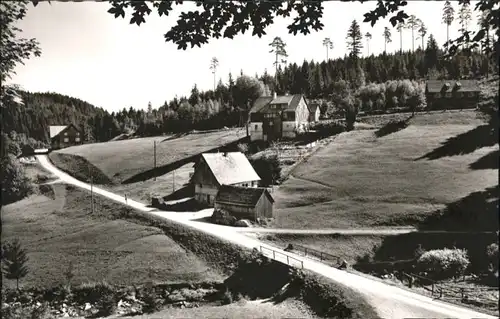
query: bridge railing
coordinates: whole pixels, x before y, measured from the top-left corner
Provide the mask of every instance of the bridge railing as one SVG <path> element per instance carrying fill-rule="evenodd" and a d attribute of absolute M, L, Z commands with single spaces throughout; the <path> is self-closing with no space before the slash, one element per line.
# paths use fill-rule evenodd
<path fill-rule="evenodd" d="M 294 257 L 275 250 L 274 249 L 262 246 L 259 246 L 259 251 L 265 256 L 281 262 L 285 263 L 290 266 L 298 268 L 303 269 L 303 261 L 300 260 Z"/>

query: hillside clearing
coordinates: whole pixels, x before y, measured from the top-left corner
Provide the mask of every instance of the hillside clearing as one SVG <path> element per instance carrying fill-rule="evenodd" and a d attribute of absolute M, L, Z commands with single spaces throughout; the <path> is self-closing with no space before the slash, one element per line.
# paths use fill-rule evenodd
<path fill-rule="evenodd" d="M 105 176 L 95 183 L 107 184 L 112 183 L 118 184 L 133 179 L 141 179 L 141 174 L 146 174 L 154 169 L 154 145 L 156 141 L 156 167 L 160 168 L 198 154 L 238 140 L 245 137 L 245 131 L 240 128 L 207 133 L 195 133 L 177 137 L 162 136 L 115 141 L 103 143 L 86 144 L 78 146 L 70 147 L 52 152 L 49 157 L 57 166 L 80 179 L 88 179 L 89 169 L 85 163 L 74 165 L 65 160 L 68 156 L 80 158 L 92 166 L 92 175 Z M 150 179 L 154 175 L 142 178 L 143 180 Z"/>
<path fill-rule="evenodd" d="M 174 241 L 157 228 L 144 226 L 120 219 L 113 219 L 120 211 L 130 209 L 104 199 L 96 202 L 94 216 L 90 208 L 90 194 L 65 185 L 51 185 L 55 193 L 55 200 L 41 195 L 35 195 L 13 204 L 2 207 L 2 242 L 18 238 L 27 250 L 29 258 L 29 275 L 20 282 L 24 287 L 49 287 L 64 283 L 64 272 L 72 261 L 75 269 L 74 284 L 105 280 L 110 283 L 120 285 L 129 285 L 152 280 L 169 283 L 186 282 L 195 282 L 222 279 L 219 275 L 211 270 L 209 266 L 191 253 L 183 249 Z M 13 282 L 4 280 L 3 285 L 12 286 Z"/>
<path fill-rule="evenodd" d="M 464 138 L 464 143 L 470 142 L 464 133 L 474 131 L 477 126 L 461 124 L 431 125 L 411 124 L 401 131 L 376 139 L 373 130 L 352 131 L 340 134 L 333 142 L 296 167 L 291 177 L 272 193 L 276 200 L 276 215 L 275 226 L 282 228 L 339 228 L 405 225 L 418 223 L 430 213 L 475 191 L 481 191 L 498 183 L 497 169 L 473 169 L 468 167 L 482 157 L 498 150 L 498 144 L 461 151 L 443 149 L 442 144 L 452 143 L 448 139 L 456 137 L 452 145 L 460 144 L 460 138 Z M 443 153 L 430 160 L 421 157 L 437 150 Z M 423 123 L 417 115 L 412 121 Z"/>

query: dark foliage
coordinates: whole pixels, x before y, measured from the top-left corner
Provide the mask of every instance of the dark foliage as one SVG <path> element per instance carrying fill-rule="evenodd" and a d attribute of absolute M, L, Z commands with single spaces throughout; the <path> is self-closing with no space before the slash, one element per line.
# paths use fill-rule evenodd
<path fill-rule="evenodd" d="M 260 184 L 265 187 L 272 185 L 278 180 L 280 179 L 281 175 L 281 169 L 279 161 L 277 155 L 271 155 L 269 156 L 263 156 L 253 159 L 249 159 L 249 160 L 253 167 L 256 172 L 261 179 Z"/>
<path fill-rule="evenodd" d="M 493 187 L 488 188 L 483 191 L 474 192 L 463 198 L 455 202 L 449 204 L 442 210 L 433 213 L 419 225 L 419 228 L 426 230 L 450 230 L 473 231 L 494 231 L 498 230 L 499 218 L 498 209 L 500 193 L 498 185 Z"/>
<path fill-rule="evenodd" d="M 380 138 L 381 137 L 397 132 L 405 128 L 409 125 L 408 122 L 409 119 L 405 120 L 395 121 L 390 121 L 390 122 L 386 124 L 375 132 L 375 135 Z"/>
<path fill-rule="evenodd" d="M 18 240 L 14 240 L 13 242 L 8 242 L 3 244 L 2 249 L 2 273 L 6 279 L 15 279 L 17 289 L 19 289 L 19 280 L 25 277 L 28 273 L 28 266 L 27 268 L 28 257 L 26 251 L 22 247 Z"/>

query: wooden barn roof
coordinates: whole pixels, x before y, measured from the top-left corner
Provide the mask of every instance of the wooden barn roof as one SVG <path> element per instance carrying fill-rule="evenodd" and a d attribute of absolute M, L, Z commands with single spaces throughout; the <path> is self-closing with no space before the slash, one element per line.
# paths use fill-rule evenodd
<path fill-rule="evenodd" d="M 209 168 L 220 185 L 228 184 L 227 185 L 252 181 L 259 181 L 260 178 L 244 154 L 240 152 L 230 152 L 226 153 L 221 152 L 217 153 L 206 153 L 202 154 L 202 157 L 207 164 Z"/>
<path fill-rule="evenodd" d="M 453 92 L 454 90 L 458 92 L 476 92 L 481 91 L 477 81 L 473 80 L 428 80 L 426 84 L 427 91 L 432 93 L 447 92 Z M 459 89 L 454 89 L 456 83 L 460 83 Z M 445 91 L 444 86 L 447 82 L 449 85 Z"/>
<path fill-rule="evenodd" d="M 271 110 L 269 106 L 272 105 L 283 104 L 287 104 L 287 107 L 282 110 L 289 111 L 295 111 L 298 106 L 300 101 L 303 96 L 302 94 L 295 94 L 293 95 L 277 96 L 276 98 L 270 97 L 261 97 L 258 99 L 256 101 L 250 112 L 251 113 L 265 113 Z"/>
<path fill-rule="evenodd" d="M 243 187 L 226 185 L 222 185 L 219 189 L 215 199 L 216 202 L 227 203 L 242 206 L 251 207 L 255 207 L 257 203 L 264 193 L 270 200 L 274 204 L 274 200 L 266 188 L 259 188 Z"/>

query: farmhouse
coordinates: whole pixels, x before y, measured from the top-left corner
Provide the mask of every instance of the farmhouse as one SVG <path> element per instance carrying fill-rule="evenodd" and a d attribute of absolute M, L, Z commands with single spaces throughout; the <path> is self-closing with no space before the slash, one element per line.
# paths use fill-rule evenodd
<path fill-rule="evenodd" d="M 50 131 L 51 147 L 53 149 L 58 149 L 66 147 L 71 146 L 82 144 L 81 133 L 79 129 L 73 124 L 71 124 L 64 126 L 49 126 Z"/>
<path fill-rule="evenodd" d="M 191 180 L 195 187 L 195 197 L 196 201 L 212 206 L 218 191 L 222 185 L 228 185 L 248 187 L 257 187 L 260 179 L 250 163 L 244 154 L 239 152 L 207 153 L 202 154 L 200 160 L 194 165 L 194 173 Z"/>
<path fill-rule="evenodd" d="M 284 138 L 294 138 L 298 132 L 307 129 L 310 119 L 310 111 L 303 94 L 277 96 L 275 92 L 274 95 L 261 97 L 256 100 L 250 111 L 250 137 L 252 141 L 259 140 L 269 141 Z"/>
<path fill-rule="evenodd" d="M 426 95 L 427 105 L 430 110 L 445 109 L 459 109 L 476 108 L 479 102 L 480 89 L 476 80 L 459 80 L 455 81 L 447 80 L 428 80 L 426 84 Z"/>
<path fill-rule="evenodd" d="M 222 185 L 219 190 L 215 199 L 215 209 L 220 209 L 228 211 L 230 214 L 238 219 L 247 219 L 257 221 L 257 218 L 273 218 L 273 206 L 274 200 L 269 192 L 266 188 L 254 188 L 234 186 L 226 185 Z"/>

